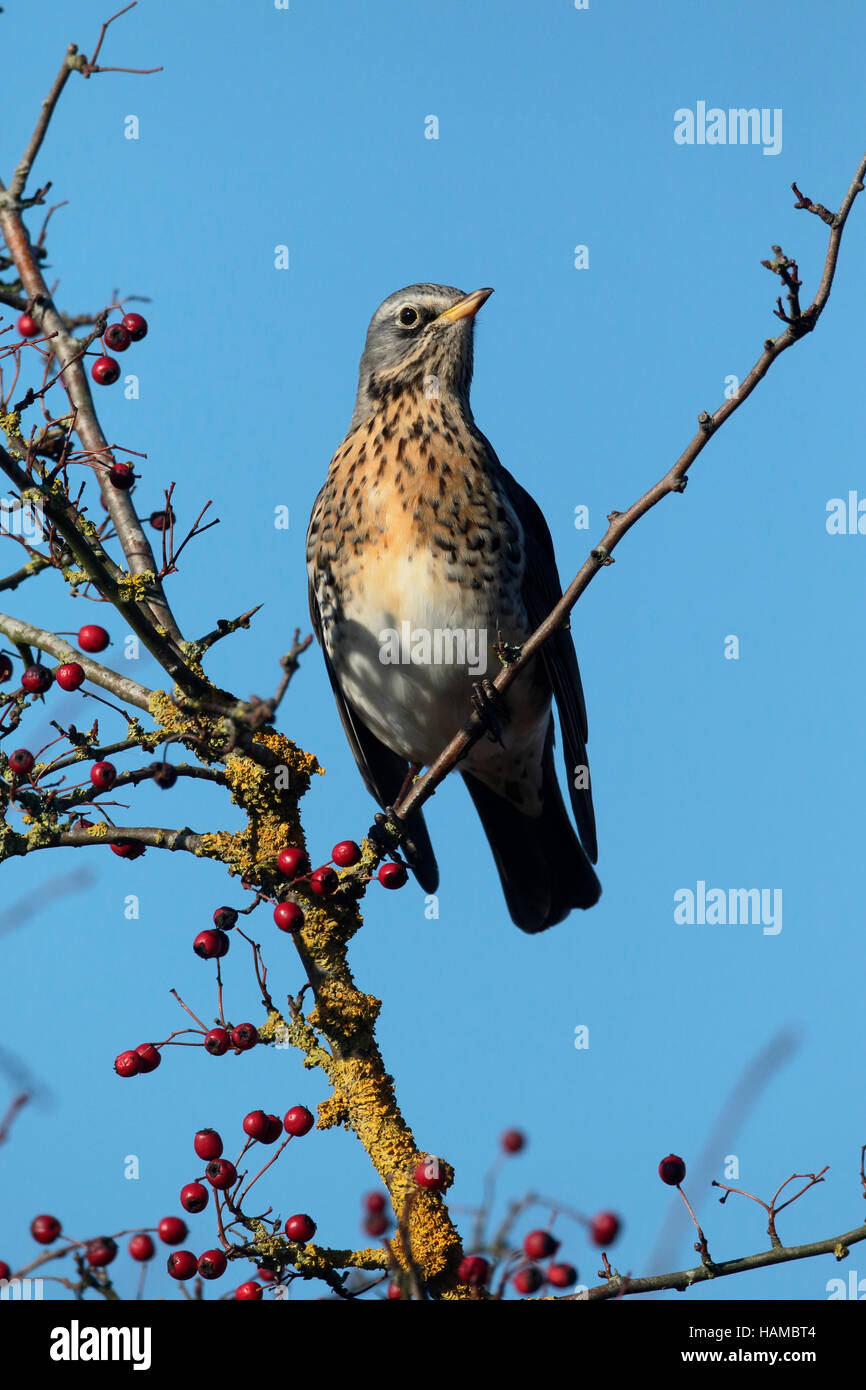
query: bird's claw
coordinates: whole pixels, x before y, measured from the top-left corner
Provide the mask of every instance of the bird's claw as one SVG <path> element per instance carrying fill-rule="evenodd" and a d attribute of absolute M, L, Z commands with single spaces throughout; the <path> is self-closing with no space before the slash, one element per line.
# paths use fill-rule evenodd
<path fill-rule="evenodd" d="M 474 684 L 472 688 L 472 704 L 475 713 L 486 729 L 491 740 L 504 747 L 504 743 L 501 725 L 496 713 L 496 708 L 500 702 L 500 696 L 492 682 L 488 678 Z"/>

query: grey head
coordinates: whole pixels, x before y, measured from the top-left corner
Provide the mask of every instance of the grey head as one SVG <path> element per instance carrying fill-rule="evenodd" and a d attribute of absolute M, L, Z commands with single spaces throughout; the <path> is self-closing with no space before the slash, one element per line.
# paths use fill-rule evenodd
<path fill-rule="evenodd" d="M 454 287 L 431 284 L 416 284 L 395 292 L 383 301 L 370 322 L 360 366 L 358 391 L 349 433 L 374 414 L 384 400 L 393 399 L 409 388 L 424 395 L 457 396 L 467 413 L 473 366 L 473 338 L 475 314 L 494 291 L 487 287 L 468 294 Z"/>

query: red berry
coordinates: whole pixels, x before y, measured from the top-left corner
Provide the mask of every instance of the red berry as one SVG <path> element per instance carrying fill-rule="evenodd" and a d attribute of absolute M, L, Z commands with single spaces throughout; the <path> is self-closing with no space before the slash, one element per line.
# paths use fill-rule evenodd
<path fill-rule="evenodd" d="M 155 511 L 150 514 L 149 521 L 150 525 L 156 530 L 160 532 L 168 530 L 176 519 L 173 509 L 169 508 L 168 510 Z"/>
<path fill-rule="evenodd" d="M 282 1136 L 283 1130 L 282 1123 L 277 1115 L 270 1114 L 267 1116 L 268 1124 L 268 1128 L 262 1140 L 264 1144 L 272 1144 Z"/>
<path fill-rule="evenodd" d="M 270 1116 L 262 1110 L 257 1110 L 247 1114 L 242 1123 L 242 1127 L 248 1136 L 256 1140 L 262 1140 L 269 1130 L 270 1126 Z"/>
<path fill-rule="evenodd" d="M 281 930 L 289 932 L 300 929 L 304 921 L 304 915 L 300 907 L 295 902 L 281 902 L 276 905 L 273 915 L 275 923 Z"/>
<path fill-rule="evenodd" d="M 392 890 L 401 888 L 407 881 L 408 876 L 404 865 L 389 861 L 380 864 L 377 876 L 383 887 Z"/>
<path fill-rule="evenodd" d="M 230 945 L 230 940 L 224 931 L 213 929 L 206 929 L 198 934 L 194 940 L 193 945 L 194 952 L 202 959 L 220 958 L 228 952 Z"/>
<path fill-rule="evenodd" d="M 198 1272 L 203 1279 L 215 1279 L 220 1277 L 225 1271 L 227 1267 L 227 1259 L 223 1251 L 216 1249 L 205 1251 L 198 1259 Z"/>
<path fill-rule="evenodd" d="M 201 1212 L 207 1205 L 209 1198 L 208 1190 L 200 1182 L 191 1182 L 182 1188 L 180 1194 L 180 1201 L 183 1209 L 193 1214 Z"/>
<path fill-rule="evenodd" d="M 208 1163 L 205 1172 L 205 1176 L 212 1186 L 218 1190 L 224 1190 L 230 1187 L 236 1181 L 237 1172 L 233 1163 L 225 1159 L 215 1159 Z"/>
<path fill-rule="evenodd" d="M 212 919 L 215 927 L 223 931 L 227 931 L 234 927 L 238 919 L 238 913 L 235 909 L 225 906 L 221 906 L 214 911 Z"/>
<path fill-rule="evenodd" d="M 138 341 L 144 338 L 148 331 L 148 324 L 145 318 L 140 314 L 133 312 L 129 312 L 122 317 L 122 326 L 125 327 L 133 341 Z"/>
<path fill-rule="evenodd" d="M 136 475 L 132 466 L 124 462 L 114 462 L 109 471 L 109 480 L 112 485 L 119 490 L 127 491 L 131 489 L 136 479 Z"/>
<path fill-rule="evenodd" d="M 88 1264 L 95 1268 L 103 1267 L 109 1264 L 116 1258 L 118 1251 L 117 1243 L 113 1238 L 103 1236 L 88 1241 L 85 1248 L 85 1256 Z"/>
<path fill-rule="evenodd" d="M 130 1050 L 122 1053 L 117 1056 L 114 1063 L 114 1068 L 117 1074 L 122 1077 L 130 1077 L 139 1074 L 143 1069 L 142 1060 L 137 1051 Z"/>
<path fill-rule="evenodd" d="M 313 1128 L 315 1121 L 313 1114 L 305 1107 L 300 1104 L 291 1108 L 284 1116 L 284 1127 L 287 1133 L 298 1138 L 305 1135 Z"/>
<path fill-rule="evenodd" d="M 357 843 L 351 840 L 345 840 L 334 846 L 332 853 L 332 859 L 339 867 L 350 867 L 355 865 L 361 860 L 361 850 Z"/>
<path fill-rule="evenodd" d="M 187 1280 L 197 1273 L 197 1261 L 195 1255 L 189 1251 L 183 1250 L 171 1253 L 167 1261 L 167 1269 L 170 1276 L 178 1280 Z"/>
<path fill-rule="evenodd" d="M 686 1165 L 681 1157 L 671 1154 L 661 1160 L 658 1169 L 659 1175 L 664 1183 L 673 1186 L 679 1185 L 685 1177 L 686 1171 Z"/>
<path fill-rule="evenodd" d="M 205 1128 L 194 1135 L 194 1149 L 197 1156 L 206 1161 L 221 1157 L 223 1150 L 223 1142 L 218 1132 L 211 1128 Z"/>
<path fill-rule="evenodd" d="M 620 1229 L 620 1221 L 617 1215 L 611 1212 L 603 1211 L 593 1218 L 591 1226 L 591 1238 L 594 1244 L 601 1246 L 610 1244 L 614 1241 Z"/>
<path fill-rule="evenodd" d="M 528 1233 L 523 1240 L 523 1249 L 528 1257 L 535 1260 L 546 1258 L 554 1255 L 559 1248 L 560 1242 L 547 1231 L 538 1229 Z"/>
<path fill-rule="evenodd" d="M 146 846 L 140 841 L 119 840 L 110 843 L 110 849 L 119 857 L 130 860 L 136 859 L 146 852 Z"/>
<path fill-rule="evenodd" d="M 10 1265 L 4 1261 L 0 1261 L 0 1280 L 8 1280 L 12 1273 Z"/>
<path fill-rule="evenodd" d="M 379 1237 L 387 1231 L 389 1224 L 388 1218 L 383 1213 L 371 1213 L 363 1221 L 362 1225 L 364 1232 L 372 1237 Z"/>
<path fill-rule="evenodd" d="M 264 1266 L 258 1266 L 256 1272 L 256 1278 L 261 1280 L 267 1284 L 273 1284 L 277 1277 L 275 1271 Z"/>
<path fill-rule="evenodd" d="M 383 1193 L 377 1191 L 373 1191 L 366 1194 L 363 1199 L 363 1206 L 368 1213 L 377 1214 L 384 1212 L 386 1210 L 387 1200 Z"/>
<path fill-rule="evenodd" d="M 464 1283 L 477 1286 L 483 1285 L 488 1281 L 490 1266 L 486 1259 L 477 1255 L 471 1255 L 463 1258 L 458 1267 L 458 1278 Z"/>
<path fill-rule="evenodd" d="M 149 765 L 153 775 L 153 782 L 162 789 L 169 789 L 176 783 L 178 775 L 176 768 L 171 764 L 165 761 L 157 761 Z"/>
<path fill-rule="evenodd" d="M 24 313 L 17 319 L 17 329 L 20 335 L 25 338 L 30 338 L 38 336 L 40 332 L 39 326 L 30 314 Z"/>
<path fill-rule="evenodd" d="M 387 1296 L 389 1300 L 402 1300 L 403 1296 L 402 1287 L 398 1281 L 394 1280 L 389 1283 L 388 1288 Z"/>
<path fill-rule="evenodd" d="M 310 886 L 313 893 L 322 896 L 329 895 L 334 892 L 339 883 L 338 875 L 330 865 L 324 865 L 313 871 L 310 880 Z"/>
<path fill-rule="evenodd" d="M 144 1043 L 137 1046 L 135 1050 L 141 1060 L 141 1072 L 148 1073 L 154 1071 L 160 1064 L 162 1059 L 161 1054 L 155 1046 L 151 1043 Z"/>
<path fill-rule="evenodd" d="M 436 1156 L 428 1156 L 418 1163 L 414 1171 L 414 1180 L 417 1185 L 430 1191 L 443 1191 L 446 1185 L 446 1175 L 441 1161 Z"/>
<path fill-rule="evenodd" d="M 21 684 L 25 691 L 32 694 L 41 694 L 49 689 L 53 681 L 53 673 L 47 668 L 37 663 L 26 668 L 22 675 Z"/>
<path fill-rule="evenodd" d="M 24 776 L 30 773 L 34 765 L 35 761 L 33 754 L 29 750 L 23 749 L 17 749 L 10 754 L 8 760 L 10 770 L 17 776 Z"/>
<path fill-rule="evenodd" d="M 92 653 L 97 653 L 102 651 L 109 645 L 110 639 L 108 632 L 102 627 L 94 624 L 87 624 L 80 629 L 78 635 L 78 644 L 81 650 Z"/>
<path fill-rule="evenodd" d="M 578 1274 L 577 1270 L 574 1266 L 564 1263 L 556 1263 L 548 1266 L 546 1274 L 548 1282 L 556 1287 L 565 1288 L 569 1287 L 577 1282 Z"/>
<path fill-rule="evenodd" d="M 236 1290 L 234 1296 L 236 1300 L 258 1301 L 262 1299 L 262 1290 L 259 1284 L 251 1280 L 240 1285 Z"/>
<path fill-rule="evenodd" d="M 79 688 L 85 679 L 85 673 L 83 668 L 78 662 L 68 662 L 58 667 L 55 673 L 55 677 L 60 688 L 66 691 L 73 691 Z"/>
<path fill-rule="evenodd" d="M 316 1224 L 309 1215 L 301 1213 L 292 1216 L 285 1221 L 285 1232 L 288 1238 L 297 1243 L 306 1243 L 312 1239 L 317 1229 Z"/>
<path fill-rule="evenodd" d="M 154 1257 L 155 1251 L 155 1244 L 148 1233 L 139 1233 L 132 1236 L 127 1247 L 130 1256 L 137 1261 L 147 1261 Z"/>
<path fill-rule="evenodd" d="M 231 1029 L 231 1041 L 234 1047 L 241 1051 L 251 1050 L 259 1041 L 257 1029 L 250 1023 L 246 1022 Z"/>
<path fill-rule="evenodd" d="M 118 380 L 120 373 L 120 364 L 113 358 L 106 355 L 100 355 L 94 362 L 91 368 L 91 376 L 97 384 L 110 385 Z"/>
<path fill-rule="evenodd" d="M 280 872 L 289 877 L 294 877 L 300 874 L 309 872 L 309 859 L 305 852 L 301 849 L 293 847 L 286 847 L 279 853 L 277 862 Z"/>
<path fill-rule="evenodd" d="M 54 1216 L 42 1214 L 35 1217 L 31 1223 L 30 1230 L 33 1237 L 39 1244 L 50 1244 L 58 1238 L 61 1232 L 61 1224 Z"/>
<path fill-rule="evenodd" d="M 533 1267 L 527 1267 L 518 1271 L 513 1280 L 513 1284 L 518 1293 L 525 1295 L 531 1294 L 539 1289 L 544 1281 L 541 1273 Z"/>
<path fill-rule="evenodd" d="M 0 653 L 0 683 L 4 683 L 10 679 L 13 673 L 13 667 L 11 659 L 4 653 Z"/>
<path fill-rule="evenodd" d="M 204 1037 L 204 1047 L 212 1056 L 223 1056 L 227 1051 L 232 1043 L 227 1030 L 218 1027 L 211 1029 Z"/>
<path fill-rule="evenodd" d="M 103 336 L 104 346 L 112 351 L 127 351 L 131 341 L 131 335 L 123 323 L 113 323 L 107 326 Z"/>
<path fill-rule="evenodd" d="M 500 1141 L 502 1149 L 507 1153 L 514 1154 L 521 1152 L 524 1147 L 526 1142 L 525 1135 L 520 1131 L 516 1129 L 510 1129 L 503 1133 Z"/>
<path fill-rule="evenodd" d="M 97 790 L 106 791 L 113 787 L 117 777 L 117 771 L 113 764 L 107 761 L 99 761 L 90 768 L 90 781 Z"/>
<path fill-rule="evenodd" d="M 188 1236 L 188 1228 L 186 1224 L 181 1218 L 173 1216 L 166 1216 L 159 1221 L 157 1230 L 160 1240 L 164 1243 L 171 1246 L 179 1245 Z"/>

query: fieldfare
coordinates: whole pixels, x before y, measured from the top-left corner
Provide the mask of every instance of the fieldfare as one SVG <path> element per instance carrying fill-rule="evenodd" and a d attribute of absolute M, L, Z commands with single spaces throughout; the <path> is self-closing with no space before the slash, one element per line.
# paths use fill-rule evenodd
<path fill-rule="evenodd" d="M 493 291 L 485 288 L 468 295 L 452 287 L 418 283 L 389 296 L 377 310 L 367 332 L 354 414 L 315 503 L 306 540 L 311 613 L 344 728 L 365 785 L 382 808 L 394 804 L 411 770 L 431 763 L 467 719 L 477 694 L 499 669 L 497 653 L 520 647 L 562 595 L 552 541 L 540 508 L 501 463 L 474 421 L 469 401 L 475 315 Z M 561 627 L 491 708 L 491 733 L 474 744 L 459 768 L 488 837 L 512 919 L 525 932 L 539 932 L 599 900 L 596 835 L 586 753 L 587 723 L 581 681 L 570 631 Z M 418 881 L 429 894 L 438 888 L 437 864 L 421 812 L 409 819 L 402 848 Z M 571 802 L 581 839 L 567 814 L 554 769 L 552 697 L 558 706 Z"/>

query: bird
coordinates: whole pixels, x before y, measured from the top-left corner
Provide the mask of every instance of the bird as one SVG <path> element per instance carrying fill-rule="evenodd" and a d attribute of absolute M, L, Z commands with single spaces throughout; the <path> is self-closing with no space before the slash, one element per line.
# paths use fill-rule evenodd
<path fill-rule="evenodd" d="M 392 808 L 419 769 L 430 764 L 477 707 L 484 713 L 489 731 L 457 765 L 488 839 L 512 921 L 526 933 L 537 933 L 598 902 L 597 839 L 586 747 L 587 711 L 570 627 L 561 625 L 498 699 L 489 684 L 500 666 L 497 654 L 517 650 L 554 607 L 562 593 L 550 531 L 538 504 L 504 466 L 474 420 L 470 404 L 476 314 L 494 291 L 487 287 L 468 293 L 447 285 L 418 283 L 390 294 L 369 322 L 353 414 L 314 504 L 305 542 L 311 617 L 346 736 L 366 787 L 381 808 Z M 437 892 L 440 872 L 421 811 L 408 817 L 400 849 L 425 894 Z M 554 764 L 554 700 L 558 709 L 576 834 L 560 790 Z"/>

